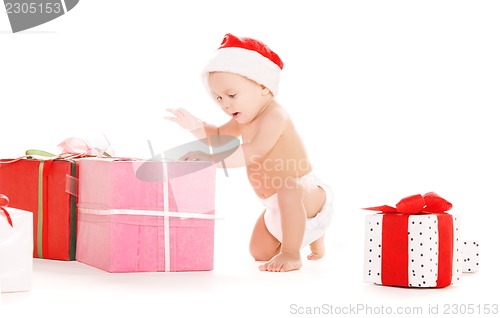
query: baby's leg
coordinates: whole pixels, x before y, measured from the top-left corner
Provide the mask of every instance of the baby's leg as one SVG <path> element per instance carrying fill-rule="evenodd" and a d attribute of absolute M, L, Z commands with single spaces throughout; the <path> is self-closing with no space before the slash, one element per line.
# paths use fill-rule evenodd
<path fill-rule="evenodd" d="M 310 186 L 306 187 L 304 198 L 304 204 L 308 213 L 307 218 L 314 218 L 324 205 L 326 200 L 326 193 L 324 189 L 320 186 L 315 185 Z M 317 260 L 322 258 L 325 254 L 324 235 L 318 239 L 309 244 L 311 252 L 307 257 L 307 259 L 312 260 Z"/>
<path fill-rule="evenodd" d="M 253 230 L 250 242 L 250 252 L 256 261 L 268 261 L 280 251 L 281 244 L 268 230 L 265 224 L 264 219 L 264 211 L 257 220 Z"/>
<path fill-rule="evenodd" d="M 307 259 L 312 260 L 316 260 L 320 259 L 324 256 L 325 252 L 324 237 L 324 235 L 317 240 L 313 242 L 309 245 L 312 253 L 307 256 Z"/>
<path fill-rule="evenodd" d="M 302 265 L 300 251 L 304 236 L 307 215 L 303 202 L 303 187 L 299 182 L 291 183 L 292 180 L 288 180 L 287 186 L 279 189 L 277 193 L 281 219 L 281 224 L 283 237 L 280 252 L 267 262 L 259 267 L 262 271 L 282 272 L 296 270 L 300 269 Z"/>
<path fill-rule="evenodd" d="M 260 266 L 260 270 L 275 271 L 289 271 L 298 269 L 302 266 L 300 254 L 300 250 L 304 237 L 307 218 L 313 218 L 321 209 L 326 199 L 326 194 L 324 190 L 316 184 L 311 182 L 296 180 L 294 184 L 288 179 L 287 186 L 278 190 L 278 202 L 280 210 L 282 233 L 283 233 L 282 244 L 279 254 L 275 256 L 268 262 Z M 307 258 L 311 260 L 321 259 L 325 254 L 324 236 L 310 244 L 311 253 Z"/>

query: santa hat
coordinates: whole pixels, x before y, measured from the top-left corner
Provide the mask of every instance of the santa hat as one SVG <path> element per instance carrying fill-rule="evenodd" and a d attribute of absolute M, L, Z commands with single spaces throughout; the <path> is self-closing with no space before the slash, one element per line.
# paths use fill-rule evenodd
<path fill-rule="evenodd" d="M 225 35 L 221 44 L 208 64 L 202 72 L 203 79 L 208 88 L 208 74 L 211 72 L 227 72 L 239 74 L 267 87 L 275 97 L 278 92 L 280 75 L 283 67 L 283 63 L 277 54 L 270 49 L 267 45 L 255 39 L 243 37 L 237 37 L 229 33 Z"/>

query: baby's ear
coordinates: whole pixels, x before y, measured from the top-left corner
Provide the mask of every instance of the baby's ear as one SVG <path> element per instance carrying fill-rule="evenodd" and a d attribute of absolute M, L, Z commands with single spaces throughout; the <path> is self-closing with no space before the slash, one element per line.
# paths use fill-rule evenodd
<path fill-rule="evenodd" d="M 270 90 L 268 88 L 261 84 L 260 87 L 261 85 L 261 95 L 264 96 L 270 93 Z"/>

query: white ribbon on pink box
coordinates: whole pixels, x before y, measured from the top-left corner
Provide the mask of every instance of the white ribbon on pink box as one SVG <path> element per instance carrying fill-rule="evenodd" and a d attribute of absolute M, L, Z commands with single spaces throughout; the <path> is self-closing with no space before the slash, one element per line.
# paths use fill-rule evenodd
<path fill-rule="evenodd" d="M 208 246 L 213 237 L 209 237 L 213 227 L 199 222 L 193 223 L 189 220 L 214 220 L 215 168 L 211 163 L 173 162 L 161 160 L 149 161 L 112 158 L 80 159 L 79 192 L 79 232 L 77 242 L 77 260 L 111 272 L 154 271 L 157 261 L 164 262 L 164 267 L 160 265 L 162 271 L 211 270 L 209 253 L 213 253 L 213 247 Z M 154 231 L 155 221 L 150 217 L 161 217 L 161 241 L 156 241 L 165 255 L 158 258 L 146 256 L 134 259 L 139 261 L 135 265 L 127 252 L 122 248 L 126 243 L 117 236 L 122 235 L 131 240 L 131 236 L 122 233 L 126 229 L 119 224 L 126 221 L 135 226 L 142 222 L 133 216 L 145 216 L 144 222 L 154 222 L 145 226 Z M 202 246 L 191 240 L 192 234 L 203 240 Z M 109 226 L 98 228 L 95 222 L 109 222 Z M 109 218 L 97 219 L 93 216 L 109 216 Z M 153 234 L 145 234 L 151 239 Z M 174 237 L 176 242 L 170 242 Z"/>
<path fill-rule="evenodd" d="M 192 218 L 211 219 L 215 219 L 215 215 L 211 214 L 196 213 L 184 212 L 173 212 L 169 211 L 169 190 L 168 179 L 166 175 L 167 167 L 167 161 L 164 160 L 163 165 L 163 171 L 164 175 L 163 188 L 164 189 L 163 194 L 164 210 L 162 215 L 164 216 L 164 235 L 165 243 L 164 241 L 165 264 L 165 272 L 170 271 L 171 268 L 170 263 L 170 233 L 169 218 L 170 216 L 184 218 Z"/>

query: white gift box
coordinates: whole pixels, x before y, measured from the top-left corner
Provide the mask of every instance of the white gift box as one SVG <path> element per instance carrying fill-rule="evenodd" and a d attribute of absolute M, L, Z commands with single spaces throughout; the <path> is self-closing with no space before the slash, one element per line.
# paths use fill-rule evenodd
<path fill-rule="evenodd" d="M 23 210 L 12 208 L 6 208 L 12 219 L 13 226 L 11 227 L 3 216 L 0 216 L 0 289 L 2 293 L 9 292 L 30 291 L 32 284 L 33 260 L 33 213 Z"/>
<path fill-rule="evenodd" d="M 386 285 L 384 281 L 384 268 L 402 273 L 401 278 L 405 278 L 405 284 L 399 284 L 395 286 L 416 287 L 444 287 L 438 285 L 439 262 L 440 256 L 439 246 L 440 236 L 437 218 L 447 216 L 453 219 L 453 228 L 447 228 L 448 232 L 442 235 L 453 236 L 453 250 L 445 252 L 451 268 L 451 284 L 457 284 L 461 277 L 462 271 L 459 216 L 431 214 L 417 215 L 407 215 L 375 214 L 365 216 L 365 246 L 364 269 L 364 282 Z M 389 232 L 384 233 L 383 228 L 384 218 L 398 218 L 408 218 L 408 227 L 397 231 L 403 233 L 407 240 L 407 250 L 400 254 L 401 259 L 396 257 L 386 262 L 383 256 L 383 235 L 391 239 L 394 233 Z M 384 262 L 393 264 L 391 266 L 384 266 Z"/>
<path fill-rule="evenodd" d="M 475 241 L 463 241 L 462 250 L 462 256 L 463 262 L 462 266 L 465 273 L 470 272 L 479 272 L 479 264 L 480 260 L 479 259 L 480 255 L 479 246 L 479 242 Z"/>

